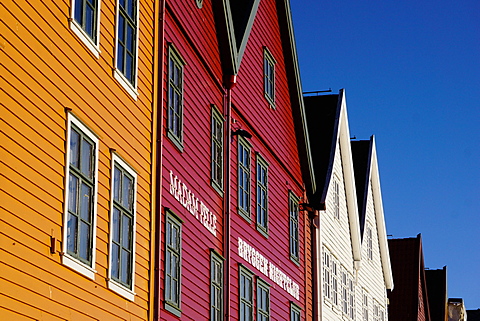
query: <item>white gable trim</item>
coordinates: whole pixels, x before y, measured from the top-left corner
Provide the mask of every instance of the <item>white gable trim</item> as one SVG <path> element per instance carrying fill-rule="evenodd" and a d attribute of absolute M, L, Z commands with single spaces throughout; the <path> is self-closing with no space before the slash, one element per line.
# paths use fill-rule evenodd
<path fill-rule="evenodd" d="M 370 175 L 368 181 L 371 180 L 375 209 L 375 217 L 377 225 L 377 231 L 380 249 L 381 259 L 386 288 L 393 291 L 394 285 L 388 246 L 386 230 L 381 192 L 377 157 L 375 139 L 373 135 L 371 138 L 370 163 L 369 171 Z"/>
<path fill-rule="evenodd" d="M 355 182 L 352 154 L 350 140 L 350 136 L 347 111 L 346 107 L 345 90 L 341 88 L 339 95 L 333 137 L 333 147 L 331 151 L 329 166 L 321 202 L 325 204 L 328 191 L 328 187 L 332 178 L 333 172 L 333 166 L 337 145 L 340 146 L 341 155 L 346 197 L 352 246 L 352 251 L 356 270 L 360 269 L 361 255 L 361 238 Z"/>

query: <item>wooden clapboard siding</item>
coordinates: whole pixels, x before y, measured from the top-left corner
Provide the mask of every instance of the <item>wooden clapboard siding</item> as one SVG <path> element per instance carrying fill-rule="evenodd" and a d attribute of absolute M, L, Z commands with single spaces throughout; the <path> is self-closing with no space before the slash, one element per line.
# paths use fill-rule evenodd
<path fill-rule="evenodd" d="M 297 182 L 301 182 L 301 175 L 298 163 L 299 159 L 293 120 L 289 84 L 286 73 L 286 63 L 294 63 L 285 61 L 283 50 L 277 11 L 277 3 L 273 1 L 260 1 L 259 7 L 246 48 L 238 76 L 238 83 L 234 90 L 233 101 L 237 108 L 247 108 L 249 113 L 244 113 L 245 120 L 251 124 L 271 149 L 277 152 L 276 156 L 280 158 L 283 166 L 288 168 L 289 175 L 294 175 Z M 263 69 L 263 47 L 268 49 L 276 61 L 275 68 L 275 109 L 269 108 L 270 104 L 264 96 Z"/>
<path fill-rule="evenodd" d="M 185 62 L 183 80 L 183 151 L 180 151 L 166 135 L 168 126 L 167 85 L 164 94 L 163 109 L 164 139 L 162 179 L 162 208 L 168 208 L 182 219 L 182 276 L 181 299 L 182 318 L 197 320 L 204 319 L 210 314 L 210 248 L 223 254 L 223 226 L 222 199 L 220 195 L 211 185 L 211 124 L 212 104 L 217 106 L 219 111 L 223 111 L 223 92 L 219 84 L 221 77 L 218 49 L 210 3 L 204 2 L 203 9 L 183 9 L 192 5 L 196 8 L 195 1 L 181 2 L 172 2 L 168 1 L 166 9 L 165 50 L 165 59 L 163 79 L 168 85 L 168 60 L 169 46 L 173 46 L 177 52 Z M 170 192 L 170 171 L 180 179 L 209 210 L 217 216 L 216 236 L 212 235 L 199 220 L 183 207 Z M 163 262 L 165 255 L 165 235 L 162 239 L 160 287 L 164 288 L 164 269 Z M 171 320 L 173 316 L 162 308 L 160 316 L 162 320 Z M 162 229 L 165 229 L 165 212 L 162 211 Z M 193 21 L 195 15 L 202 17 L 200 21 Z M 201 28 L 207 28 L 205 32 L 201 32 Z M 206 56 L 198 56 L 199 51 Z M 160 299 L 164 299 L 162 290 Z"/>
<path fill-rule="evenodd" d="M 0 230 L 2 265 L 1 269 L 2 307 L 0 311 L 0 319 L 11 320 L 146 320 L 148 315 L 150 252 L 151 167 L 153 67 L 153 2 L 141 1 L 138 57 L 138 100 L 134 100 L 113 77 L 116 10 L 116 0 L 101 1 L 100 28 L 100 54 L 98 60 L 69 28 L 71 0 L 42 2 L 34 1 L 8 1 L 0 4 L 2 30 L 0 56 L 2 60 L 0 140 L 1 223 Z M 61 263 L 63 220 L 67 111 L 66 107 L 99 137 L 97 224 L 95 279 L 91 280 L 73 271 Z M 137 225 L 136 236 L 135 297 L 133 303 L 107 288 L 109 261 L 111 158 L 111 148 L 137 171 Z M 55 237 L 56 253 L 50 254 L 50 237 Z"/>

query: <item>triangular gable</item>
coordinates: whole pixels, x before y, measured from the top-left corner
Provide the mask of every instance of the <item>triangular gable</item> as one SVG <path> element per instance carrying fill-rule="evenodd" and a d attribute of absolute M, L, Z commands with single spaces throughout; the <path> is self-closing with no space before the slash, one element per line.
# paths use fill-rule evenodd
<path fill-rule="evenodd" d="M 393 279 L 386 229 L 381 192 L 377 157 L 375 139 L 372 135 L 370 140 L 356 141 L 351 141 L 352 152 L 352 156 L 354 164 L 358 207 L 359 211 L 359 220 L 362 243 L 364 239 L 363 235 L 365 228 L 367 214 L 368 192 L 371 186 L 374 207 L 377 232 L 380 250 L 381 260 L 385 283 L 387 289 L 393 290 Z"/>
<path fill-rule="evenodd" d="M 338 95 L 325 95 L 304 97 L 307 118 L 308 130 L 312 155 L 313 164 L 317 187 L 316 193 L 312 193 L 311 204 L 318 209 L 324 209 L 329 186 L 332 178 L 336 150 L 339 145 L 342 163 L 349 220 L 353 256 L 357 270 L 360 266 L 361 256 L 361 250 L 360 231 L 357 200 L 350 140 L 350 136 L 346 106 L 345 92 L 342 88 Z"/>
<path fill-rule="evenodd" d="M 225 73 L 230 76 L 238 74 L 240 65 L 253 24 L 258 8 L 260 0 L 249 0 L 245 1 L 237 0 L 224 0 L 220 1 L 214 1 L 214 5 L 217 28 L 219 39 L 220 50 Z"/>

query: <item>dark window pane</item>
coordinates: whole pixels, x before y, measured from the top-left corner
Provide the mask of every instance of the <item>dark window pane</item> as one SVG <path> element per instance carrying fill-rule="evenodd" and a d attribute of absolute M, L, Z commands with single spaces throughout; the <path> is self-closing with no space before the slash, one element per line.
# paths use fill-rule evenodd
<path fill-rule="evenodd" d="M 121 181 L 122 177 L 122 173 L 118 167 L 116 167 L 115 166 L 113 180 L 114 178 L 113 187 L 113 196 L 115 201 L 120 202 Z"/>
<path fill-rule="evenodd" d="M 127 249 L 131 250 L 131 240 L 132 236 L 131 229 L 131 220 L 128 216 L 124 215 L 123 214 L 122 221 L 122 246 Z"/>
<path fill-rule="evenodd" d="M 120 250 L 118 245 L 114 243 L 112 245 L 112 250 L 111 257 L 112 255 L 111 261 L 112 277 L 116 279 L 119 279 L 119 264 L 120 266 L 119 257 L 119 252 Z"/>
<path fill-rule="evenodd" d="M 93 38 L 94 28 L 94 12 L 91 7 L 87 5 L 86 8 L 85 19 L 86 17 L 85 26 L 85 30 L 88 35 Z"/>
<path fill-rule="evenodd" d="M 125 18 L 121 15 L 120 14 L 118 21 L 118 39 L 123 43 L 125 43 Z"/>
<path fill-rule="evenodd" d="M 117 53 L 117 68 L 121 71 L 123 72 L 124 70 L 124 48 L 122 44 L 120 43 L 118 44 Z"/>
<path fill-rule="evenodd" d="M 79 157 L 80 151 L 79 153 L 80 145 L 80 136 L 78 132 L 76 130 L 72 129 L 70 137 L 70 164 L 75 167 L 79 169 Z"/>
<path fill-rule="evenodd" d="M 115 242 L 119 243 L 120 241 L 120 211 L 114 207 L 113 212 L 112 232 L 112 240 Z"/>
<path fill-rule="evenodd" d="M 123 249 L 122 248 L 121 261 L 121 279 L 120 277 L 121 282 L 125 283 L 126 284 L 130 284 L 130 280 L 131 262 L 130 256 L 131 254 Z"/>
<path fill-rule="evenodd" d="M 92 178 L 93 176 L 93 168 L 92 164 L 93 158 L 93 145 L 89 142 L 83 138 L 82 142 L 82 146 L 81 151 L 82 151 L 81 160 L 81 170 L 87 177 Z"/>
<path fill-rule="evenodd" d="M 81 222 L 80 225 L 80 243 L 79 256 L 84 259 L 88 261 L 90 260 L 90 241 L 91 237 L 90 232 L 90 225 L 86 224 L 85 222 Z"/>
<path fill-rule="evenodd" d="M 82 17 L 83 13 L 83 1 L 81 0 L 75 0 L 74 15 L 74 19 L 81 25 L 83 25 Z"/>
<path fill-rule="evenodd" d="M 80 215 L 82 219 L 88 222 L 91 222 L 91 210 L 92 188 L 88 186 L 84 183 L 82 183 L 81 188 L 80 200 L 81 204 L 80 205 Z"/>
<path fill-rule="evenodd" d="M 73 215 L 69 214 L 68 216 L 67 229 L 67 249 L 69 252 L 76 253 L 76 248 L 78 233 L 78 228 L 77 223 L 78 225 L 77 217 Z"/>
<path fill-rule="evenodd" d="M 70 173 L 69 180 L 69 184 L 68 207 L 70 212 L 77 214 L 77 206 L 78 186 L 78 178 L 71 174 Z"/>
<path fill-rule="evenodd" d="M 132 179 L 125 175 L 124 177 L 123 184 L 123 188 L 122 205 L 129 210 L 132 210 L 132 205 L 133 187 L 133 183 Z"/>

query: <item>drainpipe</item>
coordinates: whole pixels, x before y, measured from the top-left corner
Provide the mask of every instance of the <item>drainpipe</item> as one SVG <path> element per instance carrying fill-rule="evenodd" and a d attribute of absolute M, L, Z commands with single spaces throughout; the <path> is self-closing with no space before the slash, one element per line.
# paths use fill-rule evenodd
<path fill-rule="evenodd" d="M 319 244 L 320 240 L 319 234 L 320 224 L 319 211 L 315 210 L 311 216 L 312 223 L 311 221 L 312 249 L 312 275 L 313 287 L 312 291 L 313 297 L 313 320 L 318 321 L 320 320 L 321 312 L 321 288 L 320 269 L 319 271 L 321 265 L 319 260 L 321 259 L 320 248 Z"/>
<path fill-rule="evenodd" d="M 224 294 L 226 292 L 224 307 L 225 320 L 230 320 L 230 308 L 231 296 L 230 283 L 231 279 L 230 275 L 231 259 L 230 251 L 231 243 L 231 228 L 230 209 L 231 197 L 230 193 L 231 187 L 231 177 L 230 173 L 231 161 L 231 112 L 232 90 L 236 83 L 236 75 L 231 75 L 226 82 L 226 92 L 224 102 L 224 113 L 226 121 L 226 125 L 224 137 L 224 148 L 225 152 L 224 165 L 225 180 L 224 207 L 224 253 L 225 259 L 224 276 Z"/>
<path fill-rule="evenodd" d="M 153 99 L 152 122 L 152 135 L 154 139 L 152 142 L 152 191 L 151 195 L 152 199 L 151 234 L 150 244 L 154 245 L 150 249 L 150 261 L 150 265 L 149 320 L 157 321 L 160 320 L 160 309 L 161 303 L 160 288 L 161 242 L 162 212 L 161 208 L 162 200 L 162 166 L 163 144 L 163 112 L 164 90 L 164 82 L 165 48 L 164 44 L 165 34 L 165 4 L 166 0 L 156 0 L 154 4 L 154 33 L 153 72 Z"/>

